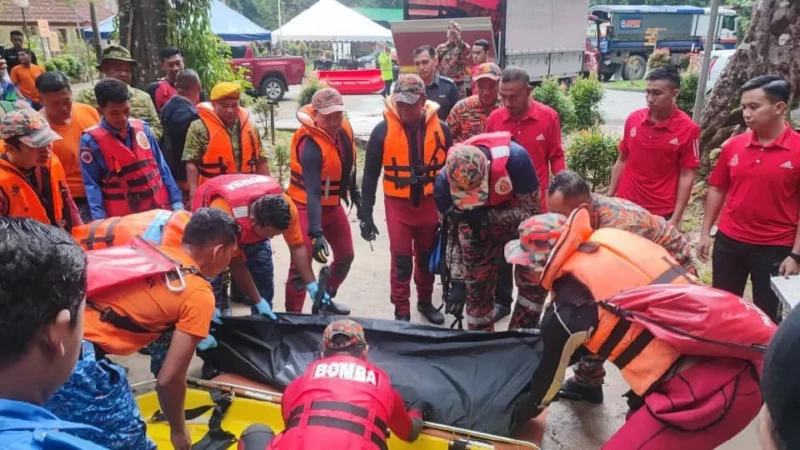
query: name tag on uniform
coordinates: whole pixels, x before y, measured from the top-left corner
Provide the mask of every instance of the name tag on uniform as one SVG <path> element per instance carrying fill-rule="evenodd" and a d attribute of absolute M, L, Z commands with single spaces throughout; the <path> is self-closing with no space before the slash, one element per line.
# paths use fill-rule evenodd
<path fill-rule="evenodd" d="M 349 362 L 331 362 L 329 363 L 320 363 L 315 367 L 313 379 L 342 379 L 369 384 L 378 387 L 378 376 L 375 371 L 355 363 Z"/>

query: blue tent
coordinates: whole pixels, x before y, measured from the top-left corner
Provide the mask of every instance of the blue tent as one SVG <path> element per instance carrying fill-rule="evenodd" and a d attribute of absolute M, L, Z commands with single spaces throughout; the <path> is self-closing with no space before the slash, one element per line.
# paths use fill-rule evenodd
<path fill-rule="evenodd" d="M 213 0 L 210 10 L 210 15 L 212 31 L 223 40 L 230 41 L 267 41 L 271 40 L 271 32 L 263 28 L 249 20 L 244 16 L 217 0 Z M 114 16 L 99 23 L 99 29 L 101 38 L 105 40 L 111 39 L 111 36 L 114 30 Z M 93 34 L 91 27 L 82 30 L 84 39 L 93 39 Z"/>

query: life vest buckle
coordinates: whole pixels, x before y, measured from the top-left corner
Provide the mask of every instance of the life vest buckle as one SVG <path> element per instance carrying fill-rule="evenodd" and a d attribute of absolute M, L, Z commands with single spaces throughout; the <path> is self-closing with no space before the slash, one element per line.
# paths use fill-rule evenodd
<path fill-rule="evenodd" d="M 164 273 L 165 284 L 168 290 L 174 293 L 179 293 L 184 291 L 186 287 L 186 283 L 182 271 L 182 267 L 178 267 L 168 272 Z M 173 281 L 169 276 L 174 273 L 176 279 Z M 174 284 L 175 280 L 178 284 Z"/>

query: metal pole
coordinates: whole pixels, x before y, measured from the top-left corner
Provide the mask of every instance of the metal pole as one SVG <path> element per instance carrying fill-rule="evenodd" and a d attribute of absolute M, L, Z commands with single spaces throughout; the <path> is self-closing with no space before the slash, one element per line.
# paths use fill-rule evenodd
<path fill-rule="evenodd" d="M 717 23 L 719 4 L 719 0 L 711 0 L 710 11 L 709 24 L 701 68 L 694 107 L 693 118 L 694 122 L 699 122 L 705 102 L 705 95 L 708 77 L 711 55 L 715 45 L 717 36 Z"/>
<path fill-rule="evenodd" d="M 279 36 L 280 47 L 281 51 L 283 49 L 282 26 L 282 10 L 281 5 L 282 1 L 278 0 L 278 20 L 279 30 L 278 28 Z"/>

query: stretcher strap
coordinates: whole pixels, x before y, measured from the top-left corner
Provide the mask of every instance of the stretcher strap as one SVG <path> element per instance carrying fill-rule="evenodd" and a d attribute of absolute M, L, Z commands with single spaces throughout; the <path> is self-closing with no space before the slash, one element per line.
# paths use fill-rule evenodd
<path fill-rule="evenodd" d="M 105 231 L 105 236 L 99 238 L 96 236 L 98 229 L 106 221 L 102 220 L 99 220 L 92 223 L 89 228 L 87 238 L 80 243 L 85 245 L 87 250 L 93 250 L 95 242 L 102 242 L 106 244 L 106 246 L 111 246 L 115 238 L 113 231 L 122 218 L 120 217 L 114 217 L 111 221 Z"/>

